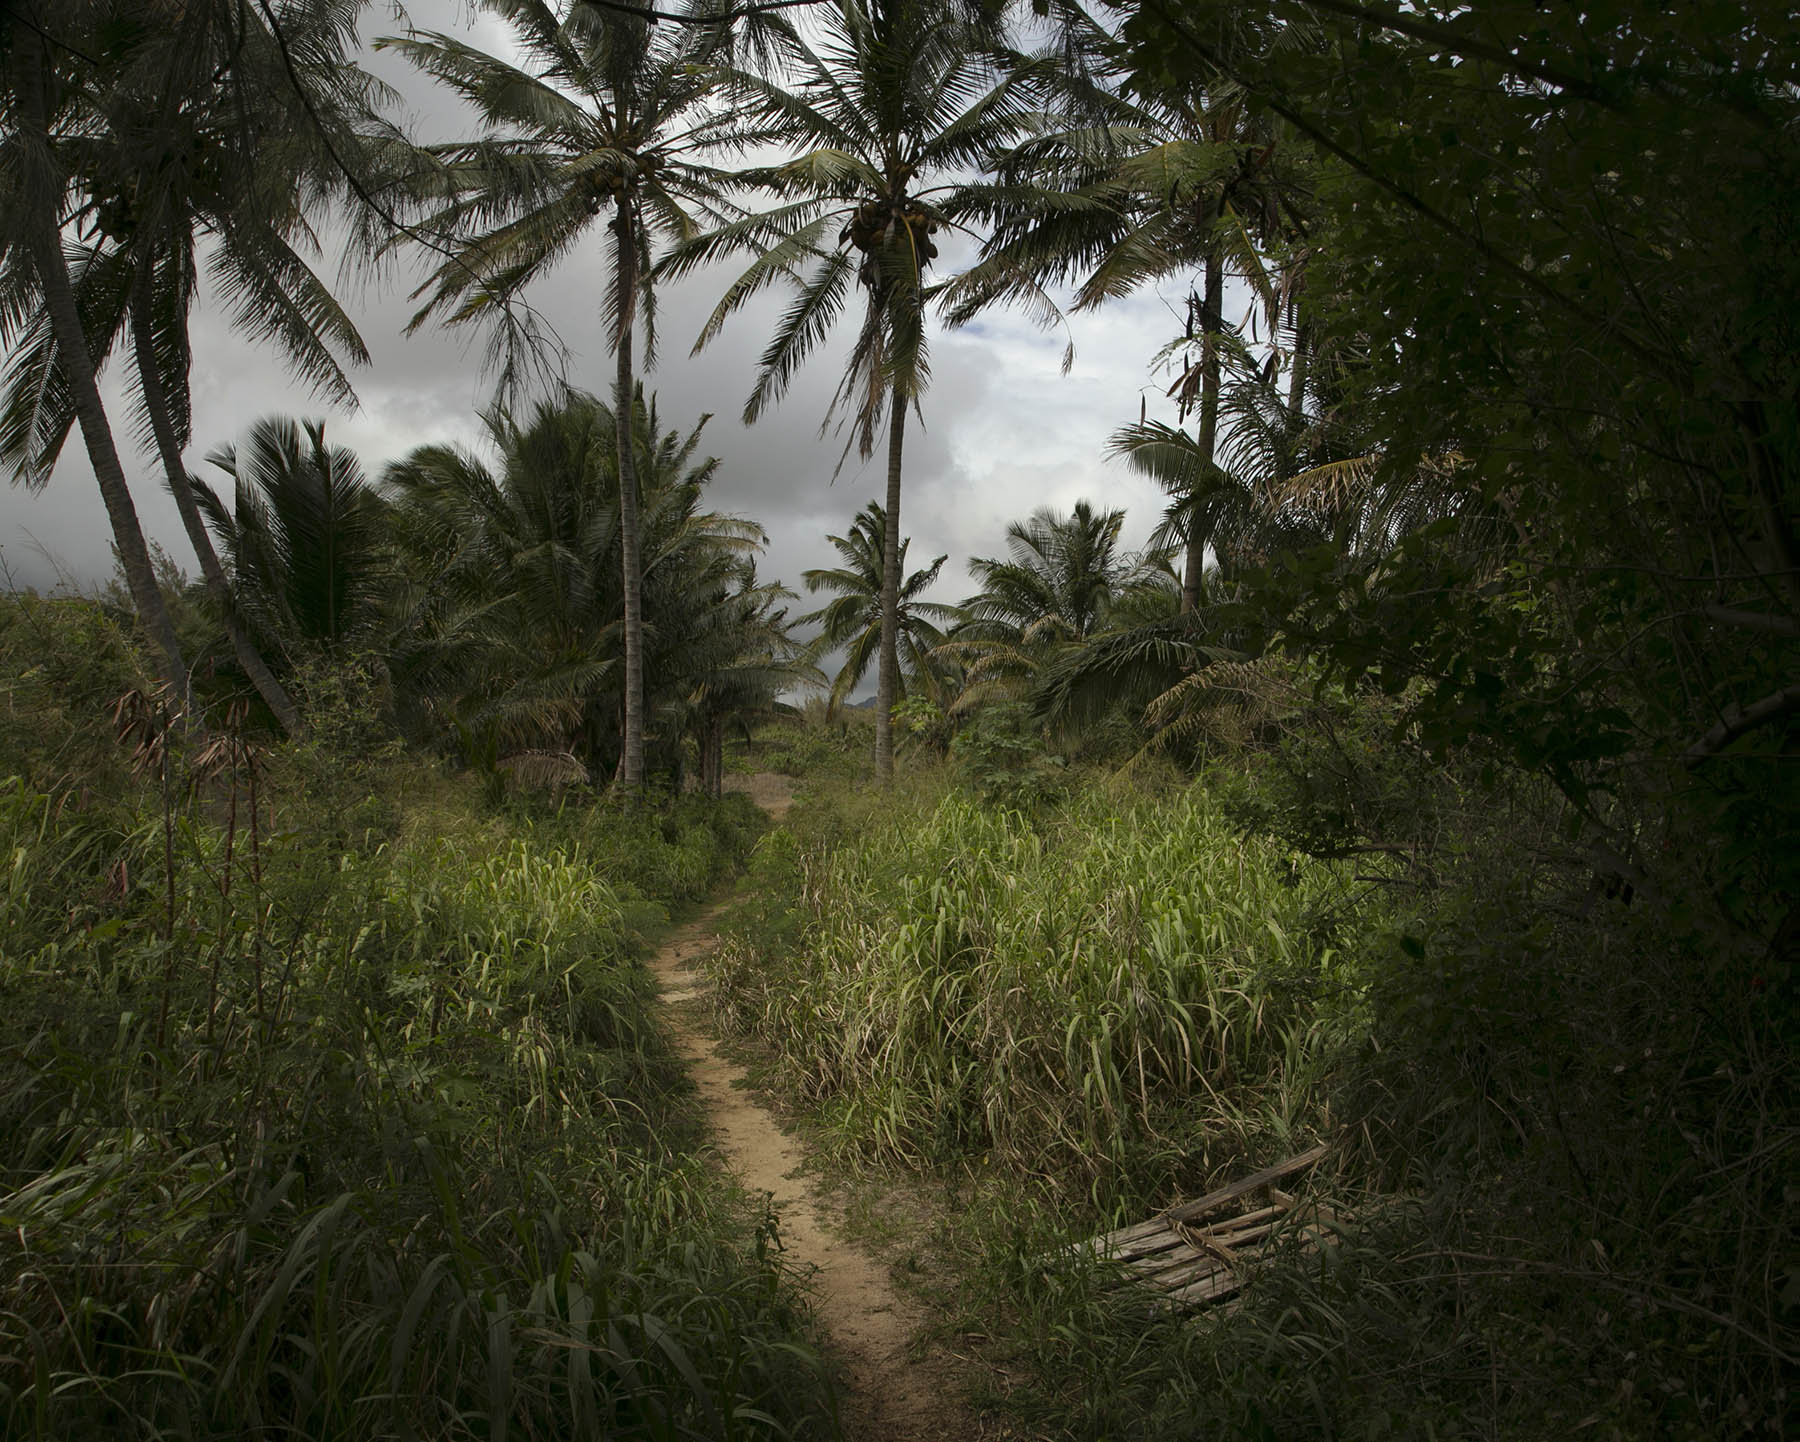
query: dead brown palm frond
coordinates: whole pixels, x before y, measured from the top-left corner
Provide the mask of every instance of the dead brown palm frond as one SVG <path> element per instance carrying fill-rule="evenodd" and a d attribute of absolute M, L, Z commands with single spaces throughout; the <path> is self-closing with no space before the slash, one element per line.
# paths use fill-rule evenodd
<path fill-rule="evenodd" d="M 515 786 L 558 793 L 571 785 L 588 785 L 592 779 L 589 770 L 571 751 L 528 750 L 513 753 L 500 759 L 496 764 L 498 769 L 509 777 Z"/>
<path fill-rule="evenodd" d="M 1279 661 L 1265 656 L 1249 660 L 1220 659 L 1190 673 L 1147 703 L 1142 717 L 1152 736 L 1139 753 L 1140 757 L 1179 743 L 1207 739 L 1240 746 L 1254 733 L 1278 718 L 1286 704 L 1294 699 L 1297 690 Z"/>
<path fill-rule="evenodd" d="M 1263 487 L 1262 503 L 1271 510 L 1294 508 L 1331 513 L 1346 510 L 1366 496 L 1383 460 L 1382 454 L 1378 451 L 1323 463 L 1286 477 L 1270 476 Z"/>

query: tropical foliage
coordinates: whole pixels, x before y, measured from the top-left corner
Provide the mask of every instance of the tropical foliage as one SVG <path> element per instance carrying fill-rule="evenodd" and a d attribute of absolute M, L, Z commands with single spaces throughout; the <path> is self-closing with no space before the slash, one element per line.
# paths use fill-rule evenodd
<path fill-rule="evenodd" d="M 412 190 L 420 203 L 441 202 L 424 222 L 429 233 L 451 236 L 449 251 L 427 284 L 431 296 L 412 321 L 415 328 L 435 314 L 451 323 L 486 323 L 505 390 L 517 382 L 521 368 L 541 361 L 546 334 L 531 312 L 520 310 L 520 291 L 564 257 L 604 209 L 611 209 L 613 268 L 605 304 L 615 362 L 614 408 L 628 410 L 635 394 L 634 333 L 640 309 L 645 319 L 647 360 L 655 355 L 653 238 L 688 239 L 701 225 L 733 214 L 725 199 L 728 177 L 696 154 L 741 141 L 731 110 L 714 103 L 719 55 L 730 34 L 724 25 L 660 25 L 650 6 L 577 3 L 558 8 L 531 0 L 485 0 L 486 7 L 507 21 L 527 69 L 484 53 L 456 37 L 424 32 L 382 41 L 477 107 L 489 132 L 480 140 L 435 146 Z M 644 571 L 634 450 L 622 428 L 618 441 L 619 556 L 623 599 L 622 754 L 617 784 L 628 793 L 642 786 L 645 742 Z"/>
<path fill-rule="evenodd" d="M 674 250 L 666 269 L 673 275 L 737 251 L 756 257 L 716 306 L 695 348 L 713 340 L 730 316 L 771 285 L 787 284 L 795 294 L 762 358 L 744 416 L 749 423 L 782 396 L 793 376 L 859 295 L 861 316 L 830 414 L 851 430 L 843 452 L 871 456 L 884 423 L 887 442 L 880 636 L 876 704 L 876 773 L 885 784 L 894 770 L 891 710 L 900 693 L 901 499 L 906 415 L 919 410 L 930 379 L 926 271 L 939 252 L 934 234 L 965 229 L 991 202 L 988 187 L 971 180 L 970 171 L 1034 122 L 1029 90 L 995 63 L 992 31 L 970 18 L 977 11 L 920 0 L 832 0 L 810 26 L 784 34 L 773 73 L 733 72 L 735 96 L 766 141 L 796 152 L 791 160 L 747 172 L 745 178 L 775 193 L 776 207 L 720 228 Z"/>
<path fill-rule="evenodd" d="M 67 118 L 57 160 L 71 175 L 81 239 L 70 275 L 92 362 L 100 366 L 124 332 L 131 336 L 137 406 L 216 604 L 224 614 L 236 659 L 290 735 L 299 730 L 298 712 L 230 612 L 227 587 L 180 457 L 189 440 L 189 314 L 203 285 L 200 240 L 212 238 L 203 278 L 238 328 L 276 346 L 298 375 L 335 400 L 353 398 L 335 350 L 354 362 L 368 359 L 355 325 L 307 263 L 319 214 L 341 185 L 327 157 L 358 146 L 381 90 L 344 55 L 343 32 L 355 9 L 336 0 L 284 4 L 264 17 L 221 2 L 185 6 L 169 24 L 146 25 L 115 6 L 87 7 L 111 62 L 102 67 L 90 52 L 68 57 L 86 65 L 71 78 L 78 111 Z M 15 476 L 42 485 L 76 418 L 64 346 L 43 311 L 22 332 L 7 370 L 0 453 Z"/>
<path fill-rule="evenodd" d="M 765 1223 L 670 1142 L 685 1124 L 642 969 L 631 962 L 637 928 L 658 914 L 640 890 L 661 840 L 634 847 L 632 881 L 579 843 L 477 818 L 440 790 L 433 829 L 404 840 L 393 808 L 439 786 L 424 770 L 386 776 L 379 796 L 342 783 L 345 755 L 311 778 L 240 731 L 185 756 L 148 705 L 127 714 L 146 775 L 78 808 L 15 777 L 0 792 L 0 835 L 14 861 L 0 910 L 0 995 L 4 996 L 0 1195 L 16 1244 L 0 1258 L 0 1415 L 7 1436 L 101 1436 L 128 1425 L 198 1439 L 274 1429 L 295 1436 L 370 1438 L 442 1429 L 585 1437 L 801 1436 L 822 1433 L 828 1399 Z M 46 632 L 71 645 L 92 632 L 77 603 L 4 633 L 9 685 Z M 724 818 L 696 835 L 700 887 L 738 852 L 750 832 Z M 74 723 L 82 744 L 104 746 L 91 709 Z"/>
<path fill-rule="evenodd" d="M 585 781 L 622 764 L 624 616 L 616 413 L 598 399 L 572 392 L 556 403 L 542 401 L 524 421 L 496 409 L 485 419 L 498 470 L 481 457 L 453 447 L 425 447 L 388 469 L 399 576 L 410 578 L 390 596 L 397 642 L 392 667 L 400 706 L 424 733 L 457 737 L 469 761 Z M 735 715 L 755 714 L 801 676 L 772 588 L 757 581 L 751 560 L 763 537 L 759 526 L 703 509 L 703 493 L 719 462 L 698 456 L 700 425 L 684 434 L 663 428 L 655 403 L 638 397 L 632 431 L 638 484 L 649 716 L 654 754 L 678 772 L 683 734 L 696 727 L 710 736 Z"/>
<path fill-rule="evenodd" d="M 1800 439 L 1791 297 L 1800 289 L 1800 31 L 1786 9 L 1276 0 L 1015 7 L 933 0 L 654 7 L 638 0 L 482 0 L 506 55 L 449 32 L 384 41 L 474 109 L 466 136 L 416 147 L 375 113 L 385 93 L 353 64 L 357 0 L 19 1 L 0 18 L 0 461 L 37 485 L 78 426 L 106 502 L 124 580 L 98 599 L 0 598 L 0 1097 L 0 1432 L 10 1435 L 832 1437 L 837 1419 L 773 1216 L 719 1184 L 635 959 L 646 931 L 754 868 L 710 1001 L 858 1188 L 948 1202 L 896 1245 L 942 1333 L 964 1337 L 1019 1437 L 1728 1438 L 1781 1435 L 1795 1356 L 1793 960 L 1800 931 Z M 1058 495 L 967 556 L 973 595 L 939 600 L 949 553 L 908 574 L 900 510 L 909 417 L 924 417 L 933 306 L 953 325 L 1009 302 L 1052 324 L 1154 286 L 1177 298 L 1175 334 L 1143 360 L 1171 405 L 1116 417 L 1108 454 L 1167 493 L 1159 516 Z M 336 404 L 362 341 L 314 267 L 326 234 L 372 274 L 403 249 L 428 257 L 415 320 L 484 328 L 501 383 L 474 445 L 426 444 L 371 478 L 323 421 L 264 420 L 211 452 L 219 493 L 188 475 L 196 308 L 211 299 Z M 759 524 L 723 509 L 734 466 L 640 389 L 664 282 L 705 288 L 735 258 L 699 343 L 776 290 L 789 292 L 751 383 L 750 421 L 829 353 L 844 457 L 886 449 L 885 489 L 800 577 L 822 604 L 792 620 Z M 1321 1138 L 1331 1152 L 1303 1188 L 1320 1218 L 1205 1324 L 1154 1314 L 1077 1244 Z M 598 242 L 610 399 L 575 390 L 533 284 Z M 191 589 L 142 534 L 100 369 L 128 353 L 125 409 L 182 513 L 206 586 Z M 779 769 L 805 783 L 775 830 L 727 786 L 731 770 Z M 874 716 L 842 708 L 875 668 Z"/>
<path fill-rule="evenodd" d="M 827 536 L 843 564 L 801 573 L 808 592 L 829 592 L 835 597 L 826 606 L 796 618 L 796 625 L 818 623 L 820 630 L 810 649 L 817 658 L 843 649 L 844 661 L 832 683 L 827 703 L 827 720 L 835 716 L 876 659 L 880 647 L 886 516 L 880 502 L 871 502 L 855 517 L 848 536 Z M 899 595 L 898 642 L 904 662 L 897 681 L 897 701 L 921 694 L 939 707 L 947 700 L 947 664 L 936 653 L 948 639 L 941 625 L 961 617 L 956 606 L 923 600 L 923 593 L 936 582 L 947 556 L 939 556 L 926 568 L 905 574 L 905 554 L 911 538 L 901 541 L 900 569 L 904 579 Z"/>
<path fill-rule="evenodd" d="M 379 499 L 353 451 L 325 442 L 325 422 L 267 418 L 253 426 L 242 447 L 227 443 L 207 459 L 234 484 L 230 507 L 202 481 L 195 484 L 196 499 L 219 541 L 236 583 L 231 602 L 264 651 L 296 658 L 310 649 L 345 651 L 359 640 L 371 640 L 381 574 L 380 544 L 385 520 Z"/>

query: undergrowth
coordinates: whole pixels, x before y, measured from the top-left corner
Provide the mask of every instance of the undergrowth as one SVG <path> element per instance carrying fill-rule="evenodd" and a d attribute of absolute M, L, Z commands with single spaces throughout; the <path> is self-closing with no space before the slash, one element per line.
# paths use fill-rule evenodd
<path fill-rule="evenodd" d="M 1781 1435 L 1797 1348 L 1791 964 L 1730 948 L 1592 876 L 1563 842 L 1557 798 L 1525 783 L 1481 789 L 1448 768 L 1427 777 L 1392 743 L 1333 770 L 1311 743 L 1291 745 L 1267 766 L 1215 769 L 1183 793 L 1077 779 L 1069 801 L 1010 812 L 922 781 L 879 804 L 827 792 L 758 846 L 753 898 L 716 968 L 720 1020 L 768 1048 L 773 1076 L 878 1192 L 882 1167 L 929 1175 L 943 1200 L 920 1279 L 948 1331 L 983 1340 L 999 1406 L 1032 1436 L 1087 1439 L 1728 1438 Z M 1243 1173 L 1321 1136 L 1334 1148 L 1308 1186 L 1338 1217 L 1321 1247 L 1277 1254 L 1229 1310 L 1187 1317 L 1158 1312 L 1099 1268 L 1049 1262 L 1069 1245 Z M 1671 849 L 1648 882 L 1680 896 L 1683 858 Z M 1377 815 L 1383 848 L 1356 842 Z"/>
<path fill-rule="evenodd" d="M 829 1391 L 768 1213 L 738 1196 L 696 1159 L 684 1081 L 652 1012 L 640 936 L 741 858 L 755 822 L 738 807 L 526 817 L 488 812 L 428 767 L 378 755 L 328 768 L 301 748 L 266 750 L 228 725 L 185 737 L 140 696 L 113 786 L 105 794 L 63 779 L 76 749 L 103 755 L 111 740 L 88 733 L 0 789 L 0 1249 L 0 1436 L 46 1438 L 769 1438 L 833 1436 Z M 12 696 L 37 683 L 14 671 Z"/>
<path fill-rule="evenodd" d="M 1336 955 L 1317 927 L 1336 884 L 1323 867 L 1303 866 L 1275 846 L 1242 842 L 1203 795 L 1135 803 L 1093 792 L 1040 823 L 954 795 L 896 805 L 853 843 L 836 846 L 779 831 L 760 846 L 752 875 L 757 892 L 801 898 L 795 915 L 762 915 L 753 931 L 729 940 L 716 961 L 722 1022 L 771 1046 L 791 1094 L 821 1111 L 840 1139 L 878 1154 L 931 1163 L 967 1159 L 1061 1179 L 1106 1214 L 1231 1161 L 1306 1142 L 1312 995 L 1337 983 Z"/>

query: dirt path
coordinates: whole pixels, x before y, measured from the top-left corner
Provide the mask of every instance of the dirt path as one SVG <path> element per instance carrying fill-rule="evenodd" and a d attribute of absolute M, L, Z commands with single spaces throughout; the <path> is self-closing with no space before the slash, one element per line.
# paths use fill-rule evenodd
<path fill-rule="evenodd" d="M 700 1091 L 702 1105 L 723 1154 L 748 1190 L 771 1193 L 788 1259 L 812 1271 L 810 1285 L 822 1323 L 843 1370 L 845 1387 L 843 1421 L 848 1442 L 941 1442 L 978 1436 L 979 1424 L 955 1401 L 953 1381 L 929 1357 L 914 1360 L 909 1344 L 921 1320 L 916 1310 L 893 1290 L 881 1266 L 833 1232 L 839 1218 L 797 1177 L 805 1154 L 746 1089 L 746 1071 L 719 1053 L 714 1039 L 703 1029 L 696 1004 L 705 983 L 695 966 L 716 944 L 717 907 L 673 933 L 650 964 L 671 1007 L 672 1030 Z M 758 776 L 744 786 L 773 815 L 783 815 L 792 797 L 782 778 Z"/>

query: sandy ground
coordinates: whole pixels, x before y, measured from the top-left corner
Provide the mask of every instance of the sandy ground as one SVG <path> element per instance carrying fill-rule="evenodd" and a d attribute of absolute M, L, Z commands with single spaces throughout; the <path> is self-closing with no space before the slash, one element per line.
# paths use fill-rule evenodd
<path fill-rule="evenodd" d="M 841 1219 L 798 1176 L 805 1154 L 748 1091 L 745 1070 L 722 1055 L 701 1024 L 696 1002 L 704 983 L 694 966 L 716 945 L 715 910 L 675 931 L 650 964 L 671 1007 L 672 1028 L 699 1089 L 703 1108 L 725 1159 L 748 1190 L 769 1193 L 780 1219 L 782 1243 L 790 1260 L 811 1273 L 810 1290 L 844 1378 L 843 1432 L 852 1442 L 955 1442 L 980 1435 L 980 1424 L 956 1399 L 956 1388 L 944 1364 L 927 1352 L 915 1357 L 912 1341 L 922 1319 L 909 1302 L 894 1291 L 882 1266 L 835 1233 Z M 783 814 L 792 800 L 787 778 L 765 774 L 727 780 L 732 789 L 745 790 L 774 815 Z"/>

